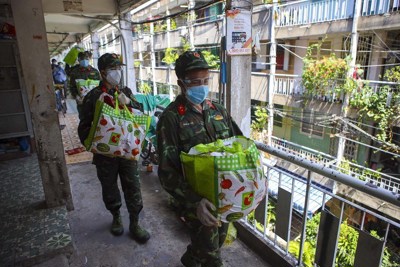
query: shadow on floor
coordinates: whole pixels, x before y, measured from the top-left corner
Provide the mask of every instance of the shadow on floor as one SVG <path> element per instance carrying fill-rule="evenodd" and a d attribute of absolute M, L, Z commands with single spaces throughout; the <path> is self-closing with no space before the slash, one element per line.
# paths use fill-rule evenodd
<path fill-rule="evenodd" d="M 69 266 L 73 267 L 84 266 L 111 266 L 115 267 L 148 266 L 160 267 L 167 266 L 181 266 L 180 258 L 189 243 L 189 237 L 185 227 L 168 207 L 167 202 L 167 195 L 162 189 L 159 183 L 156 165 L 152 173 L 141 170 L 142 191 L 144 208 L 140 216 L 140 223 L 151 232 L 151 238 L 147 244 L 140 245 L 130 238 L 127 229 L 129 222 L 127 210 L 124 203 L 121 209 L 126 232 L 120 237 L 113 237 L 108 231 L 112 217 L 105 208 L 101 198 L 101 187 L 96 175 L 95 167 L 90 163 L 70 165 L 68 169 L 72 188 L 75 210 L 69 213 L 70 221 L 75 252 L 68 259 Z M 224 247 L 222 251 L 222 256 L 225 260 L 225 266 L 249 266 L 256 267 L 267 266 L 264 262 L 238 240 L 231 245 Z M 52 266 L 42 264 L 37 266 L 43 267 Z"/>

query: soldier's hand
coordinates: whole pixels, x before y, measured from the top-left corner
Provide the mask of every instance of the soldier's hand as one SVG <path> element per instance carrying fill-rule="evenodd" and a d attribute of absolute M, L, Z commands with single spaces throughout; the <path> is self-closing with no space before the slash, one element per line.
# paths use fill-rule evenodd
<path fill-rule="evenodd" d="M 214 217 L 210 210 L 215 211 L 216 207 L 209 201 L 207 199 L 203 198 L 199 203 L 197 207 L 196 213 L 197 217 L 203 225 L 208 226 L 218 226 L 218 219 Z"/>

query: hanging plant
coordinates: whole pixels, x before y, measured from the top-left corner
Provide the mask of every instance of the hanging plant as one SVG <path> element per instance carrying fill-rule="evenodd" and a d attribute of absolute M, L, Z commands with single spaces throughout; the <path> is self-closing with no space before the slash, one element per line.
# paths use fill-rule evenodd
<path fill-rule="evenodd" d="M 349 67 L 349 56 L 343 59 L 338 57 L 333 53 L 328 57 L 324 57 L 320 59 L 315 59 L 312 52 L 315 49 L 320 52 L 322 41 L 321 43 L 309 46 L 307 50 L 307 53 L 304 59 L 304 65 L 302 77 L 302 82 L 307 94 L 312 96 L 315 95 L 324 96 L 330 94 L 332 89 L 338 93 L 342 91 L 352 91 L 352 83 L 348 81 L 347 74 Z"/>
<path fill-rule="evenodd" d="M 209 51 L 204 50 L 200 53 L 202 53 L 205 59 L 209 66 L 213 69 L 219 69 L 220 64 L 220 60 L 219 56 L 213 54 Z"/>
<path fill-rule="evenodd" d="M 179 56 L 178 54 L 178 50 L 174 48 L 167 48 L 165 51 L 165 55 L 161 62 L 163 62 L 169 65 L 173 64 Z"/>
<path fill-rule="evenodd" d="M 147 83 L 142 81 L 140 87 L 139 86 L 139 91 L 143 94 L 147 95 L 151 93 L 152 91 L 152 90 L 151 86 Z"/>

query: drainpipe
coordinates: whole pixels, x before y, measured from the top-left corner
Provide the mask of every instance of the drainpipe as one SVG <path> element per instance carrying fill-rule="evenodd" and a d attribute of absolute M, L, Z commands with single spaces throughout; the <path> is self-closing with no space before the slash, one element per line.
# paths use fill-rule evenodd
<path fill-rule="evenodd" d="M 268 145 L 272 145 L 273 124 L 274 110 L 274 106 L 273 102 L 275 86 L 276 59 L 276 50 L 275 27 L 275 14 L 277 11 L 278 0 L 273 0 L 272 15 L 270 16 L 271 20 L 270 29 L 270 71 L 268 87 L 268 115 L 267 142 Z"/>
<path fill-rule="evenodd" d="M 359 35 L 357 31 L 358 27 L 358 21 L 360 16 L 361 10 L 362 0 L 356 0 L 355 4 L 353 17 L 352 32 L 350 52 L 351 57 L 350 66 L 349 70 L 347 75 L 352 78 L 355 67 L 357 52 L 357 47 L 358 39 Z M 345 144 L 346 140 L 344 134 L 347 130 L 347 125 L 345 124 L 342 130 L 339 134 L 339 138 L 337 156 L 337 161 L 336 165 L 339 166 L 343 158 L 344 154 Z M 347 92 L 344 97 L 344 101 L 342 107 L 341 114 L 342 118 L 346 118 L 348 114 L 349 104 L 349 100 L 350 96 Z"/>

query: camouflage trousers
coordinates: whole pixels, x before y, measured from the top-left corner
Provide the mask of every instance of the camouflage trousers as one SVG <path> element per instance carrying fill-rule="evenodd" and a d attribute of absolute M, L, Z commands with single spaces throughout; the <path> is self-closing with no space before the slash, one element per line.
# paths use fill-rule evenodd
<path fill-rule="evenodd" d="M 229 224 L 224 223 L 219 227 L 208 227 L 203 225 L 199 220 L 195 219 L 191 216 L 185 216 L 185 219 L 189 228 L 190 235 L 191 239 L 191 244 L 187 248 L 187 250 L 185 254 L 190 256 L 197 265 L 193 266 L 212 267 L 219 267 L 223 266 L 222 261 L 220 257 L 220 250 L 226 238 Z"/>
<path fill-rule="evenodd" d="M 97 154 L 94 153 L 93 162 L 96 166 L 98 179 L 100 180 L 102 188 L 102 195 L 106 208 L 112 213 L 117 212 L 120 208 L 122 204 L 121 201 L 121 196 L 117 181 L 119 174 L 122 189 L 123 191 L 127 209 L 131 217 L 137 217 L 142 209 L 143 207 L 139 174 L 137 161 L 133 161 L 120 158 L 112 158 Z"/>

